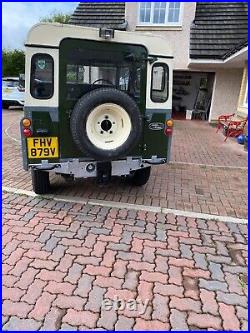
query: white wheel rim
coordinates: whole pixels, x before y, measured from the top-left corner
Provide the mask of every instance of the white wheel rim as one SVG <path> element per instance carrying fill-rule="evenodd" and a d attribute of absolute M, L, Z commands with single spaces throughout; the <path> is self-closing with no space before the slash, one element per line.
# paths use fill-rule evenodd
<path fill-rule="evenodd" d="M 116 149 L 126 142 L 130 134 L 132 127 L 131 121 L 129 116 L 125 109 L 118 105 L 113 103 L 106 103 L 98 106 L 92 110 L 87 118 L 86 123 L 86 130 L 88 138 L 93 145 L 100 149 L 107 150 L 111 150 Z"/>

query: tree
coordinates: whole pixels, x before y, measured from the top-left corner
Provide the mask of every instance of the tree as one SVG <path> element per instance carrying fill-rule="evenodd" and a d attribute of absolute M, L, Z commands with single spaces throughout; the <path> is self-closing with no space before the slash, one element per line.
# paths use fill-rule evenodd
<path fill-rule="evenodd" d="M 19 76 L 19 74 L 23 74 L 25 70 L 25 55 L 24 51 L 15 49 L 16 50 L 11 50 L 3 49 L 2 52 L 2 76 Z M 57 11 L 53 12 L 49 15 L 40 19 L 40 22 L 56 22 L 65 24 L 69 23 L 69 20 L 71 16 L 72 15 L 68 13 L 56 12 Z"/>
<path fill-rule="evenodd" d="M 55 22 L 65 24 L 69 23 L 69 22 L 71 15 L 72 14 L 70 14 L 59 12 L 54 11 L 53 13 L 52 13 L 48 16 L 44 17 L 40 19 L 40 22 Z"/>
<path fill-rule="evenodd" d="M 15 49 L 16 50 L 9 50 L 3 49 L 2 52 L 2 75 L 5 76 L 19 76 L 19 74 L 23 74 L 25 71 L 25 55 L 24 51 Z"/>

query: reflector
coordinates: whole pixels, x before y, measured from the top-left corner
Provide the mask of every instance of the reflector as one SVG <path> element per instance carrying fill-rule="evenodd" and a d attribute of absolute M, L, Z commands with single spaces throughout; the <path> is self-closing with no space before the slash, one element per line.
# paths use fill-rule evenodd
<path fill-rule="evenodd" d="M 172 135 L 172 128 L 170 128 L 166 127 L 164 131 L 164 132 L 166 136 L 171 135 Z"/>
<path fill-rule="evenodd" d="M 24 136 L 26 137 L 30 137 L 32 134 L 31 130 L 27 128 L 26 127 L 23 131 Z"/>

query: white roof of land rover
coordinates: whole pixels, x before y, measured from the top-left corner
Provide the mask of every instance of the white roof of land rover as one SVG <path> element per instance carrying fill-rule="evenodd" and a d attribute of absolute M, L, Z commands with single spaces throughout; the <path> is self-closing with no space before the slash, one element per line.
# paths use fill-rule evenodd
<path fill-rule="evenodd" d="M 107 42 L 107 40 L 99 37 L 99 28 L 85 27 L 65 24 L 55 23 L 40 23 L 33 26 L 29 31 L 25 45 L 28 46 L 34 46 L 36 45 L 41 47 L 44 46 L 59 47 L 61 41 L 65 38 L 74 38 L 94 40 L 99 41 L 103 41 Z M 116 42 L 134 44 L 142 45 L 146 47 L 149 54 L 155 55 L 172 57 L 172 51 L 168 41 L 160 36 L 155 36 L 150 33 L 147 34 L 145 33 L 122 31 L 115 30 L 114 37 L 108 41 L 112 42 Z"/>

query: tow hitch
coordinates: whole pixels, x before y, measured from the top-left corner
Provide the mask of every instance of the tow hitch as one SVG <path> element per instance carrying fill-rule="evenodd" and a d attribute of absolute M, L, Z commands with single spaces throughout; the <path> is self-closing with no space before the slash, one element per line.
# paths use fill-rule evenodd
<path fill-rule="evenodd" d="M 100 184 L 108 184 L 111 179 L 111 173 L 112 167 L 111 162 L 97 162 L 97 183 Z"/>

